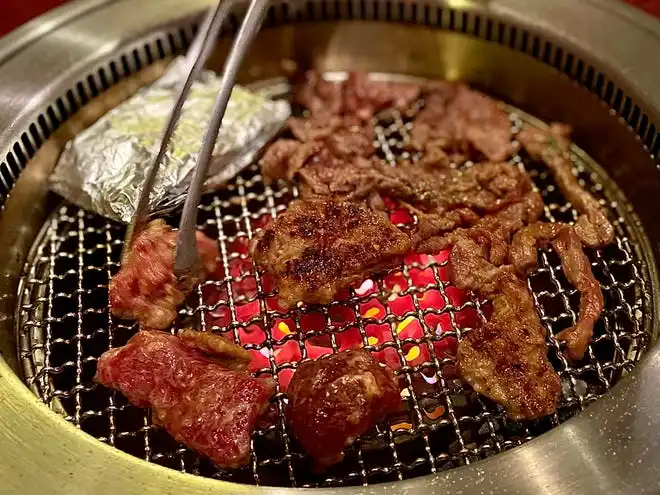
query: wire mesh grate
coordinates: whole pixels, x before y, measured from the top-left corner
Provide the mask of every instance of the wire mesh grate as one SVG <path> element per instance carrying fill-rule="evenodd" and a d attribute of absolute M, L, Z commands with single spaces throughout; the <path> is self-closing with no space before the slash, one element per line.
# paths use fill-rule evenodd
<path fill-rule="evenodd" d="M 509 421 L 501 408 L 471 391 L 458 377 L 455 366 L 456 344 L 467 332 L 487 319 L 490 305 L 458 290 L 447 279 L 447 252 L 430 255 L 409 255 L 400 271 L 366 280 L 344 292 L 327 306 L 299 306 L 288 312 L 278 306 L 271 280 L 254 266 L 247 254 L 248 242 L 255 232 L 282 211 L 297 194 L 296 187 L 264 185 L 256 164 L 240 175 L 224 190 L 205 197 L 199 209 L 199 228 L 219 242 L 224 277 L 200 285 L 180 313 L 177 328 L 191 325 L 228 336 L 253 353 L 252 372 L 274 377 L 278 388 L 273 403 L 275 420 L 263 425 L 253 434 L 251 464 L 239 470 L 221 471 L 153 426 L 149 412 L 129 405 L 122 395 L 92 383 L 98 357 L 108 348 L 123 345 L 138 328 L 110 316 L 107 305 L 107 283 L 118 269 L 124 229 L 119 225 L 65 203 L 54 212 L 37 241 L 20 286 L 17 332 L 27 383 L 42 401 L 78 427 L 106 443 L 144 459 L 185 472 L 245 483 L 305 487 L 365 484 L 402 479 L 461 466 L 522 444 L 559 424 L 608 391 L 636 363 L 651 341 L 646 279 L 643 258 L 636 246 L 636 232 L 630 229 L 633 214 L 622 207 L 620 192 L 602 188 L 604 181 L 580 150 L 574 149 L 575 171 L 583 184 L 609 207 L 617 231 L 616 242 L 602 251 L 589 252 L 592 267 L 603 288 L 606 306 L 585 359 L 575 364 L 566 360 L 553 334 L 574 323 L 580 297 L 563 276 L 557 256 L 549 250 L 541 252 L 539 269 L 528 279 L 543 323 L 550 330 L 547 343 L 550 359 L 562 378 L 563 396 L 556 415 L 541 420 L 522 423 Z M 347 450 L 345 461 L 321 474 L 313 471 L 311 462 L 288 432 L 283 413 L 286 402 L 286 387 L 299 361 L 361 345 L 396 371 L 406 410 L 361 437 Z M 541 166 L 518 154 L 511 162 L 527 169 L 545 199 L 545 220 L 574 221 L 578 214 L 557 190 L 549 173 Z M 402 115 L 394 114 L 376 125 L 378 153 L 387 162 L 410 157 L 404 149 L 412 123 Z M 411 220 L 406 210 L 392 210 L 392 221 L 403 223 Z M 521 113 L 511 113 L 513 129 L 521 127 Z"/>

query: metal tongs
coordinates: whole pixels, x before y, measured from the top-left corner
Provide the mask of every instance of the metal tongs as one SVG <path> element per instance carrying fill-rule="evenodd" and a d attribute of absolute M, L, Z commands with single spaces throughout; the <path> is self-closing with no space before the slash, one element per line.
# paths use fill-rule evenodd
<path fill-rule="evenodd" d="M 260 28 L 269 4 L 269 0 L 251 0 L 243 21 L 231 48 L 223 70 L 220 86 L 213 108 L 209 125 L 201 146 L 198 160 L 193 173 L 193 178 L 188 190 L 178 231 L 174 269 L 175 276 L 183 282 L 195 275 L 201 266 L 195 231 L 198 208 L 211 157 L 228 103 L 235 83 L 237 72 L 250 44 Z M 199 76 L 206 61 L 215 43 L 219 32 L 232 6 L 232 0 L 219 0 L 215 7 L 209 11 L 185 59 L 185 68 L 189 74 L 180 86 L 177 99 L 163 131 L 160 148 L 147 175 L 139 197 L 138 206 L 126 233 L 122 257 L 122 262 L 130 250 L 135 236 L 145 228 L 149 219 L 149 199 L 161 163 L 178 122 L 185 101 L 193 83 Z"/>

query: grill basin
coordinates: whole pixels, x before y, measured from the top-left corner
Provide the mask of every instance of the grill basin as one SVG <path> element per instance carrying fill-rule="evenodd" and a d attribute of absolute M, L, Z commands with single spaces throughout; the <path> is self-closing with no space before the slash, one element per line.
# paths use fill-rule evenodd
<path fill-rule="evenodd" d="M 351 294 L 342 303 L 354 312 L 359 339 L 383 353 L 389 347 L 408 386 L 408 417 L 364 437 L 350 454 L 347 464 L 320 477 L 312 474 L 295 443 L 277 430 L 256 434 L 254 465 L 240 472 L 218 473 L 175 445 L 118 396 L 110 397 L 89 386 L 97 355 L 108 345 L 122 345 L 132 330 L 117 321 L 108 326 L 104 285 L 116 266 L 121 229 L 45 195 L 47 173 L 66 139 L 136 87 L 134 75 L 123 81 L 124 76 L 186 45 L 199 1 L 170 7 L 168 1 L 98 2 L 63 11 L 59 33 L 27 36 L 0 53 L 4 69 L 0 84 L 16 93 L 0 115 L 0 146 L 8 152 L 0 168 L 3 186 L 13 192 L 5 207 L 0 250 L 4 270 L 0 343 L 9 365 L 25 357 L 27 383 L 57 411 L 106 442 L 170 467 L 241 482 L 303 486 L 370 483 L 412 478 L 392 485 L 393 491 L 446 491 L 447 487 L 494 491 L 529 492 L 541 486 L 564 493 L 567 478 L 580 494 L 601 487 L 635 486 L 638 493 L 652 485 L 652 470 L 636 461 L 660 446 L 654 424 L 659 405 L 654 404 L 658 361 L 652 340 L 657 281 L 654 264 L 660 233 L 655 226 L 658 180 L 647 151 L 657 154 L 660 144 L 656 130 L 660 106 L 652 94 L 660 75 L 640 60 L 641 47 L 658 45 L 657 28 L 624 8 L 554 2 L 550 13 L 543 2 L 525 2 L 524 9 L 513 0 L 470 5 L 381 2 L 309 2 L 298 12 L 276 4 L 242 74 L 243 82 L 270 81 L 283 56 L 323 70 L 359 70 L 463 79 L 543 119 L 563 120 L 574 126 L 576 141 L 607 173 L 576 148 L 576 169 L 617 217 L 617 245 L 590 258 L 607 294 L 607 310 L 597 330 L 598 337 L 585 361 L 569 368 L 550 339 L 551 355 L 567 386 L 558 417 L 527 425 L 508 423 L 493 405 L 465 392 L 451 372 L 451 358 L 440 355 L 435 345 L 459 337 L 487 310 L 475 300 L 461 299 L 443 279 L 443 257 L 409 260 L 396 301 L 387 301 L 395 288 L 382 281 L 373 293 Z M 22 472 L 15 459 L 45 457 L 56 459 L 31 486 L 60 486 L 62 470 L 72 474 L 78 487 L 89 487 L 90 480 L 107 479 L 112 489 L 202 492 L 239 487 L 163 471 L 107 448 L 32 404 L 8 368 L 0 374 L 7 409 L 0 408 L 0 417 L 14 435 L 7 437 L 6 462 L 10 472 Z M 280 211 L 295 192 L 263 187 L 254 169 L 245 173 L 227 193 L 208 198 L 199 214 L 207 233 L 222 236 L 225 269 L 240 261 L 239 244 L 258 227 L 259 218 Z M 540 270 L 531 282 L 547 326 L 555 331 L 570 324 L 575 296 L 559 276 L 557 259 L 545 252 Z M 235 310 L 248 304 L 238 292 L 253 268 L 246 264 L 226 280 L 226 305 L 192 303 L 181 316 L 204 320 L 203 315 L 228 306 L 234 334 L 247 326 Z M 262 327 L 268 346 L 296 347 L 304 357 L 309 337 L 274 337 L 270 332 L 279 315 L 260 312 L 252 324 Z M 540 172 L 534 181 L 546 193 L 547 215 L 570 221 L 575 215 Z M 439 336 L 431 325 L 417 336 L 399 338 L 396 329 L 410 317 L 427 327 L 431 316 L 450 320 Z M 646 363 L 635 368 L 630 378 L 567 425 L 553 427 L 607 391 L 648 348 Z M 395 150 L 402 129 L 387 122 L 378 141 Z M 34 61 L 52 44 L 68 55 L 47 57 L 39 75 L 29 73 Z M 382 324 L 392 337 L 384 347 L 369 341 L 369 326 Z M 67 39 L 66 32 L 90 41 L 67 49 L 46 40 Z M 599 97 L 627 122 L 646 149 L 604 109 Z M 598 32 L 624 33 L 634 55 Z M 271 354 L 262 372 L 283 374 L 287 367 Z M 267 301 L 268 289 L 255 277 L 257 301 Z M 550 429 L 550 433 L 512 451 L 492 456 Z M 399 298 L 411 301 L 412 309 L 395 310 L 391 307 Z M 362 316 L 379 300 L 385 315 Z M 426 307 L 424 295 L 437 293 L 441 305 Z M 305 326 L 302 310 L 286 325 Z M 421 363 L 409 363 L 414 345 L 420 349 Z M 11 336 L 16 327 L 21 337 L 19 356 Z M 33 431 L 43 432 L 49 438 L 27 441 Z M 320 311 L 322 319 L 332 321 L 331 308 Z M 227 46 L 219 45 L 216 67 Z M 623 460 L 616 452 L 637 452 Z M 34 104 L 35 84 L 42 99 Z M 20 455 L 12 448 L 20 436 Z M 599 30 L 583 29 L 593 21 Z M 633 414 L 618 415 L 626 406 Z M 24 94 L 23 105 L 12 106 Z M 424 381 L 435 373 L 436 383 Z"/>

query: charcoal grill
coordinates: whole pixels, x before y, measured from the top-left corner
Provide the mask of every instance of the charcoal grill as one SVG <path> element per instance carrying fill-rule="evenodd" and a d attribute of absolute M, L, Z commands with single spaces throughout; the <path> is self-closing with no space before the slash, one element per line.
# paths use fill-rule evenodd
<path fill-rule="evenodd" d="M 660 71 L 648 62 L 660 44 L 660 25 L 618 3 L 555 1 L 316 1 L 274 5 L 241 73 L 240 80 L 282 98 L 289 89 L 280 75 L 280 60 L 288 58 L 341 78 L 346 70 L 364 70 L 385 78 L 433 77 L 465 80 L 503 100 L 515 132 L 523 121 L 538 126 L 557 119 L 575 127 L 574 165 L 579 179 L 609 210 L 617 231 L 615 245 L 588 255 L 606 296 L 606 308 L 586 358 L 578 363 L 568 363 L 552 335 L 575 320 L 578 296 L 562 277 L 557 258 L 550 251 L 541 253 L 541 266 L 529 281 L 548 336 L 549 354 L 563 381 L 563 396 L 557 414 L 536 422 L 512 423 L 496 405 L 474 394 L 455 375 L 452 347 L 487 314 L 487 304 L 457 290 L 446 280 L 446 256 L 412 256 L 401 271 L 364 282 L 330 305 L 284 312 L 276 307 L 270 283 L 246 258 L 247 241 L 267 218 L 278 215 L 297 194 L 295 187 L 264 185 L 255 163 L 222 191 L 205 197 L 199 211 L 199 227 L 219 239 L 226 279 L 206 283 L 180 312 L 179 325 L 192 322 L 204 330 L 228 333 L 261 356 L 258 373 L 278 378 L 277 409 L 285 406 L 285 387 L 298 361 L 361 343 L 396 368 L 407 410 L 360 438 L 341 465 L 319 475 L 281 421 L 254 434 L 251 464 L 240 470 L 220 471 L 152 426 L 149 415 L 91 381 L 100 352 L 125 342 L 136 328 L 108 316 L 107 281 L 117 269 L 124 227 L 65 203 L 47 191 L 47 178 L 66 140 L 161 73 L 168 57 L 185 50 L 207 1 L 98 0 L 74 3 L 28 25 L 0 44 L 2 104 L 0 119 L 1 266 L 0 367 L 0 454 L 9 493 L 86 492 L 129 493 L 286 492 L 314 486 L 316 492 L 372 493 L 541 491 L 549 493 L 654 492 L 657 485 L 655 459 L 660 452 L 658 381 L 660 358 L 655 343 L 659 288 L 655 262 L 660 254 L 658 151 L 660 114 Z M 573 221 L 577 214 L 556 189 L 547 170 L 520 154 L 512 162 L 530 172 L 546 203 L 546 220 Z M 393 113 L 376 126 L 379 154 L 387 162 L 403 156 L 411 122 Z M 219 68 L 237 21 L 229 22 L 210 65 Z"/>

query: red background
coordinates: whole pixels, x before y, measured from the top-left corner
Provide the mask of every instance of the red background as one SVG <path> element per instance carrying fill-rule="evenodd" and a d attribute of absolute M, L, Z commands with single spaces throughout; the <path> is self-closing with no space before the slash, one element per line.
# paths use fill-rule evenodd
<path fill-rule="evenodd" d="M 0 36 L 4 35 L 16 27 L 24 23 L 30 19 L 50 9 L 66 2 L 68 0 L 2 0 L 3 5 L 0 20 Z M 638 6 L 655 15 L 660 16 L 660 0 L 625 0 L 630 3 Z"/>

